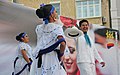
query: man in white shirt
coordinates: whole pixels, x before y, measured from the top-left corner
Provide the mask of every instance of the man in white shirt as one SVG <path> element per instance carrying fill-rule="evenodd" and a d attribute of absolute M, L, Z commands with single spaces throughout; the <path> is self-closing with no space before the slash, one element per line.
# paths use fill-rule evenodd
<path fill-rule="evenodd" d="M 89 28 L 89 22 L 86 20 L 84 19 L 79 22 L 79 27 L 81 31 L 83 31 L 84 34 L 82 36 L 78 37 L 77 42 L 77 64 L 80 70 L 80 75 L 96 75 L 95 62 L 96 59 L 102 66 L 103 68 L 105 65 L 105 63 L 102 59 L 98 53 L 98 52 L 95 47 L 94 42 L 90 37 L 91 36 L 87 35 L 87 32 Z"/>

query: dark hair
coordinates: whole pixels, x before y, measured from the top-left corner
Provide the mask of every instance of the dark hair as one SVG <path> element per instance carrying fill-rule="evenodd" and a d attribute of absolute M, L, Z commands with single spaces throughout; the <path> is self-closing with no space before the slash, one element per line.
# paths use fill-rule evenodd
<path fill-rule="evenodd" d="M 22 42 L 23 42 L 21 38 L 25 36 L 26 33 L 22 32 L 24 33 L 20 33 L 20 34 L 16 36 L 16 40 Z"/>
<path fill-rule="evenodd" d="M 81 20 L 79 23 L 80 28 L 82 26 L 80 25 L 84 22 L 87 22 L 89 25 L 89 22 L 85 19 Z"/>
<path fill-rule="evenodd" d="M 50 4 L 46 4 L 48 5 L 45 5 L 36 10 L 36 15 L 40 18 L 48 18 L 51 10 L 53 6 Z"/>
<path fill-rule="evenodd" d="M 105 28 L 99 28 L 101 29 L 97 29 L 93 32 L 101 36 L 106 37 L 106 35 L 107 29 Z"/>

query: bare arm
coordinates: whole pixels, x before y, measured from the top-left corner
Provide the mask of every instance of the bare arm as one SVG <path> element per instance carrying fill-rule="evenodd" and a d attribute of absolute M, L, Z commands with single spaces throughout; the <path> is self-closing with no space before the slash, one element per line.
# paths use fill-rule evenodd
<path fill-rule="evenodd" d="M 66 43 L 65 42 L 61 42 L 60 47 L 60 52 L 63 53 L 64 53 L 65 47 L 66 47 Z M 63 36 L 58 36 L 58 40 L 59 39 L 63 38 Z"/>
<path fill-rule="evenodd" d="M 22 52 L 23 57 L 27 63 L 30 63 L 30 61 L 27 55 L 26 56 L 26 51 L 25 50 L 21 50 L 21 54 Z"/>

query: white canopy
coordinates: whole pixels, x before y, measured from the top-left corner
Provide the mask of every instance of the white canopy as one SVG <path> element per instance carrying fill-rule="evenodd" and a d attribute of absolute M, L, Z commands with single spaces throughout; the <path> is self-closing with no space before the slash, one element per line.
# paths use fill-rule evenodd
<path fill-rule="evenodd" d="M 1 38 L 0 36 L 0 41 L 7 38 L 9 40 L 16 38 L 14 36 L 19 33 L 24 31 L 28 33 L 29 34 L 32 34 L 32 36 L 30 35 L 30 38 L 32 38 L 31 41 L 35 40 L 36 39 L 32 39 L 35 37 L 34 32 L 36 25 L 42 22 L 42 21 L 39 20 L 35 13 L 35 9 L 28 7 L 26 7 L 20 4 L 5 2 L 0 1 L 0 33 L 2 36 Z"/>
<path fill-rule="evenodd" d="M 18 33 L 23 32 L 25 32 L 29 34 L 31 46 L 33 46 L 33 43 L 34 45 L 36 40 L 35 29 L 36 25 L 42 23 L 42 21 L 38 19 L 38 18 L 35 13 L 35 9 L 19 4 L 7 2 L 8 1 L 2 0 L 2 1 L 0 0 L 0 75 L 10 75 L 13 70 L 13 61 L 15 57 L 16 46 L 17 40 L 16 42 L 15 37 Z"/>

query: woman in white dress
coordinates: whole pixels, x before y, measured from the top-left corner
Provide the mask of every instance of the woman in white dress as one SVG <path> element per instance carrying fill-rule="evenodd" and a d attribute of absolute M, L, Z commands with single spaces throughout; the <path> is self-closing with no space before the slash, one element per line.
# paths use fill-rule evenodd
<path fill-rule="evenodd" d="M 37 40 L 37 45 L 34 51 L 34 52 L 36 59 L 37 67 L 36 65 L 37 69 L 37 70 L 36 74 L 30 74 L 33 75 L 66 75 L 66 74 L 63 68 L 60 64 L 60 61 L 59 56 L 60 58 L 63 54 L 66 47 L 66 44 L 64 39 L 64 35 L 62 27 L 62 25 L 57 24 L 56 21 L 57 13 L 54 7 L 50 4 L 44 5 L 45 4 L 41 5 L 40 9 L 38 9 L 37 8 L 36 13 L 39 18 L 43 18 L 43 20 L 45 24 L 38 25 L 36 28 Z M 59 45 L 59 49 L 58 47 Z"/>
<path fill-rule="evenodd" d="M 16 36 L 16 40 L 19 41 L 17 51 L 16 50 L 17 56 L 14 62 L 14 71 L 12 75 L 29 75 L 30 73 L 30 66 L 32 63 L 32 58 L 31 60 L 32 56 L 32 52 L 31 54 L 32 50 L 33 49 L 29 46 L 28 41 L 29 43 L 29 38 L 27 34 L 25 33 L 20 33 L 20 34 Z"/>

